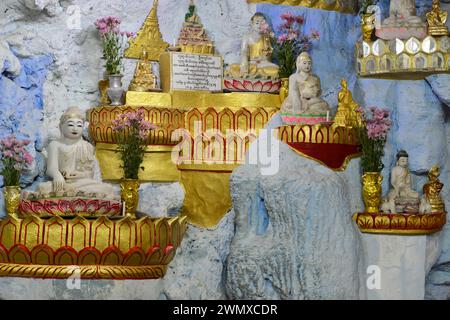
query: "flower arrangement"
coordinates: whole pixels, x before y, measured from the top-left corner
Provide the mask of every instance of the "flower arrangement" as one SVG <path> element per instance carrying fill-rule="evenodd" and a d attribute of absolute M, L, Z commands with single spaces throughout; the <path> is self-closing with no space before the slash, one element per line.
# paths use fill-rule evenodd
<path fill-rule="evenodd" d="M 279 34 L 274 40 L 274 53 L 277 59 L 280 68 L 279 73 L 280 78 L 287 78 L 295 72 L 296 68 L 296 60 L 298 55 L 302 52 L 310 50 L 312 46 L 311 40 L 317 40 L 321 37 L 316 30 L 312 30 L 310 35 L 303 35 L 301 29 L 304 23 L 304 16 L 295 16 L 290 13 L 285 13 L 280 17 L 283 21 L 279 28 Z"/>
<path fill-rule="evenodd" d="M 380 172 L 383 168 L 382 158 L 384 154 L 384 146 L 386 142 L 387 135 L 392 125 L 392 122 L 389 118 L 391 113 L 387 110 L 375 107 L 369 107 L 369 114 L 362 108 L 356 109 L 361 115 L 366 125 L 359 128 L 358 131 L 359 140 L 361 144 L 362 148 L 361 165 L 363 172 Z"/>
<path fill-rule="evenodd" d="M 124 177 L 126 179 L 138 179 L 139 169 L 145 170 L 141 165 L 143 161 L 147 139 L 151 130 L 155 129 L 157 127 L 144 119 L 144 109 L 140 109 L 134 112 L 129 112 L 122 114 L 116 119 L 113 122 L 113 126 L 112 128 L 116 135 L 119 147 L 118 151 L 121 155 L 121 159 L 123 163 Z"/>
<path fill-rule="evenodd" d="M 103 57 L 106 61 L 105 66 L 106 70 L 109 75 L 116 75 L 121 73 L 123 56 L 126 44 L 129 38 L 134 37 L 134 34 L 130 32 L 120 31 L 120 26 L 121 22 L 120 18 L 110 16 L 98 19 L 94 24 L 99 32 L 101 38 L 103 50 Z"/>
<path fill-rule="evenodd" d="M 19 140 L 13 135 L 12 135 L 0 140 L 0 150 L 2 166 L 3 167 L 1 173 L 3 177 L 5 186 L 18 186 L 19 184 L 21 173 L 26 167 L 32 164 L 33 158 L 29 152 L 24 148 L 31 143 L 29 140 Z"/>

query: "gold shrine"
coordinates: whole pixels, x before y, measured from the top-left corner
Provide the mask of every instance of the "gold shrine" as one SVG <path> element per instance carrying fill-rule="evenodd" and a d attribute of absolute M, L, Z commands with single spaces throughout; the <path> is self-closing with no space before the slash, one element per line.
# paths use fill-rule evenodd
<path fill-rule="evenodd" d="M 450 72 L 450 37 L 446 36 L 438 37 L 429 36 L 421 40 L 413 37 L 406 40 L 394 39 L 396 40 L 386 40 L 378 39 L 372 42 L 363 41 L 356 44 L 357 62 L 357 71 L 359 76 L 401 79 L 406 76 L 410 79 L 422 79 L 431 74 L 438 73 L 446 73 Z"/>
<path fill-rule="evenodd" d="M 137 59 L 141 58 L 142 50 L 145 49 L 147 51 L 149 59 L 153 61 L 159 61 L 160 54 L 164 52 L 170 46 L 162 39 L 162 35 L 160 31 L 157 13 L 158 4 L 158 0 L 154 0 L 152 8 L 148 16 L 144 22 L 141 28 L 137 33 L 136 37 L 129 40 L 129 48 L 125 52 L 125 57 L 130 58 Z"/>
<path fill-rule="evenodd" d="M 384 21 L 391 20 L 388 24 L 381 23 L 375 13 L 371 12 L 364 13 L 361 23 L 363 36 L 356 44 L 356 69 L 359 76 L 394 79 L 407 79 L 414 80 L 423 79 L 431 74 L 450 73 L 450 39 L 448 29 L 445 24 L 447 20 L 448 13 L 440 9 L 440 0 L 433 0 L 432 9 L 425 15 L 427 23 L 423 22 L 420 17 L 413 17 L 420 22 L 420 27 L 406 21 L 400 22 L 398 26 L 389 24 L 397 18 L 391 16 Z M 398 13 L 398 21 L 403 19 L 403 13 Z"/>
<path fill-rule="evenodd" d="M 215 94 L 206 92 L 174 92 L 170 93 L 144 93 L 128 92 L 126 104 L 120 107 L 102 106 L 92 109 L 89 114 L 91 138 L 96 142 L 96 154 L 99 161 L 103 179 L 117 181 L 123 177 L 119 156 L 115 151 L 117 147 L 115 136 L 112 132 L 111 123 L 119 114 L 138 108 L 144 110 L 146 119 L 160 127 L 151 133 L 143 165 L 147 170 L 141 171 L 139 177 L 141 181 L 181 182 L 186 192 L 183 213 L 191 224 L 202 227 L 215 227 L 232 206 L 229 190 L 229 179 L 232 172 L 236 167 L 244 163 L 245 153 L 248 149 L 249 142 L 256 138 L 260 130 L 266 126 L 272 116 L 279 110 L 280 102 L 279 95 L 242 93 Z M 178 129 L 185 129 L 185 133 L 189 135 L 188 152 L 192 157 L 177 164 L 173 163 L 172 156 L 173 149 L 181 140 L 171 140 L 172 134 Z M 242 130 L 244 137 L 235 137 L 227 142 L 227 130 Z M 240 150 L 230 148 L 230 143 L 246 146 Z M 202 134 L 213 130 L 215 143 L 213 143 L 210 137 Z M 206 152 L 209 145 L 219 145 L 214 151 Z M 199 131 L 201 136 L 195 136 Z M 128 97 L 132 98 L 130 103 Z"/>

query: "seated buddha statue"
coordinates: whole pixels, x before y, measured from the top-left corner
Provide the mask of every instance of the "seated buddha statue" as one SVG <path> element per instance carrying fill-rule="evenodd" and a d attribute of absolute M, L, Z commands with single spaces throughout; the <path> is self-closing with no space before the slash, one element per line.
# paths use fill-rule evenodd
<path fill-rule="evenodd" d="M 260 13 L 256 13 L 251 19 L 251 27 L 248 34 L 244 35 L 241 45 L 241 59 L 240 64 L 233 64 L 225 71 L 225 75 L 229 77 L 240 78 L 246 78 L 253 79 L 257 78 L 272 79 L 278 79 L 279 66 L 271 62 L 271 60 L 273 49 L 269 35 L 263 31 L 262 25 L 268 23 L 264 15 Z"/>
<path fill-rule="evenodd" d="M 148 53 L 145 48 L 143 48 L 140 59 L 137 63 L 134 76 L 129 86 L 129 91 L 135 91 L 144 92 L 149 91 L 156 88 L 156 77 L 153 73 L 152 69 L 152 65 L 148 57 Z"/>
<path fill-rule="evenodd" d="M 408 167 L 408 163 L 409 157 L 407 151 L 402 150 L 397 153 L 397 163 L 391 172 L 391 179 L 390 179 L 392 188 L 384 201 L 387 205 L 383 211 L 387 212 L 387 208 L 392 213 L 405 213 L 412 212 L 416 213 L 419 212 L 419 193 L 413 190 L 411 176 Z"/>
<path fill-rule="evenodd" d="M 312 60 L 310 56 L 307 52 L 302 52 L 297 58 L 297 72 L 289 77 L 289 92 L 288 96 L 281 106 L 282 113 L 298 114 L 319 115 L 327 114 L 330 110 L 328 103 L 321 98 L 321 85 L 320 78 L 313 74 L 312 73 Z"/>
<path fill-rule="evenodd" d="M 363 120 L 361 114 L 356 111 L 360 107 L 353 99 L 352 92 L 348 88 L 347 80 L 343 79 L 341 81 L 341 86 L 342 88 L 338 95 L 338 104 L 337 111 L 335 116 L 334 123 L 339 126 L 352 127 L 361 127 L 363 124 Z"/>
<path fill-rule="evenodd" d="M 408 39 L 411 37 L 415 37 L 419 39 L 425 38 L 427 34 L 427 27 L 425 22 L 423 22 L 421 18 L 416 15 L 416 0 L 390 0 L 389 17 L 382 22 L 381 28 L 376 30 L 377 37 L 387 40 L 391 40 L 396 38 L 403 39 Z"/>
<path fill-rule="evenodd" d="M 440 174 L 439 166 L 433 166 L 429 171 L 428 176 L 429 180 L 423 187 L 423 196 L 421 200 L 420 207 L 420 213 L 442 212 L 446 211 L 445 210 L 445 206 L 441 196 L 440 195 L 442 189 L 444 185 L 440 181 L 438 178 Z"/>
<path fill-rule="evenodd" d="M 194 25 L 200 24 L 200 19 L 196 12 L 196 7 L 193 0 L 190 0 L 188 12 L 185 17 L 185 24 L 189 24 Z"/>
<path fill-rule="evenodd" d="M 449 34 L 448 27 L 447 28 L 446 23 L 448 16 L 448 12 L 441 10 L 440 4 L 440 0 L 433 0 L 432 7 L 431 11 L 426 14 L 428 25 L 428 34 L 435 36 L 444 36 Z"/>
<path fill-rule="evenodd" d="M 101 182 L 94 179 L 94 164 L 95 158 L 93 146 L 82 138 L 82 134 L 85 121 L 85 117 L 81 111 L 77 108 L 70 108 L 60 117 L 60 129 L 61 135 L 60 139 L 50 142 L 47 148 L 47 176 L 52 180 L 38 185 L 36 197 L 46 198 L 56 196 L 78 196 L 82 195 L 97 198 L 104 198 L 116 200 L 121 198 L 116 196 L 112 186 Z"/>

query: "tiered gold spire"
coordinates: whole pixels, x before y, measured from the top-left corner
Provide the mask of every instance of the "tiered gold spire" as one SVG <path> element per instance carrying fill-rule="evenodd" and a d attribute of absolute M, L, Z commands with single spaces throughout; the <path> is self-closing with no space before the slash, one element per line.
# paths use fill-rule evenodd
<path fill-rule="evenodd" d="M 162 39 L 162 35 L 160 31 L 157 13 L 158 4 L 158 0 L 154 0 L 152 8 L 142 27 L 137 33 L 136 37 L 134 39 L 130 39 L 129 44 L 130 44 L 129 48 L 125 52 L 125 57 L 129 58 L 140 59 L 142 51 L 144 48 L 148 54 L 149 60 L 154 61 L 159 61 L 161 53 L 165 52 L 169 45 Z"/>

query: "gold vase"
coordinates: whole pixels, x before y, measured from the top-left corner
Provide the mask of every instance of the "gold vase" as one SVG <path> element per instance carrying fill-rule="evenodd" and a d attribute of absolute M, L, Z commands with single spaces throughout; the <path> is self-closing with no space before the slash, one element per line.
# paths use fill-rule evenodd
<path fill-rule="evenodd" d="M 98 82 L 99 89 L 100 95 L 100 101 L 101 105 L 109 105 L 111 102 L 109 98 L 107 92 L 108 87 L 109 89 L 109 78 L 107 74 L 105 72 L 104 77 L 104 78 Z"/>
<path fill-rule="evenodd" d="M 279 93 L 281 103 L 283 103 L 286 98 L 287 98 L 289 91 L 289 78 L 282 78 L 281 81 L 281 85 Z"/>
<path fill-rule="evenodd" d="M 366 172 L 362 177 L 363 190 L 362 190 L 365 207 L 365 212 L 372 213 L 378 213 L 380 208 L 382 191 L 382 185 L 381 185 L 383 178 L 380 172 Z"/>
<path fill-rule="evenodd" d="M 6 212 L 8 216 L 17 217 L 18 215 L 18 210 L 20 201 L 21 191 L 20 187 L 18 186 L 5 186 L 4 189 L 4 196 L 5 206 Z"/>
<path fill-rule="evenodd" d="M 121 186 L 121 199 L 125 207 L 125 215 L 133 219 L 136 219 L 136 213 L 139 201 L 139 188 L 140 184 L 139 180 L 135 179 L 123 179 L 120 184 Z"/>

